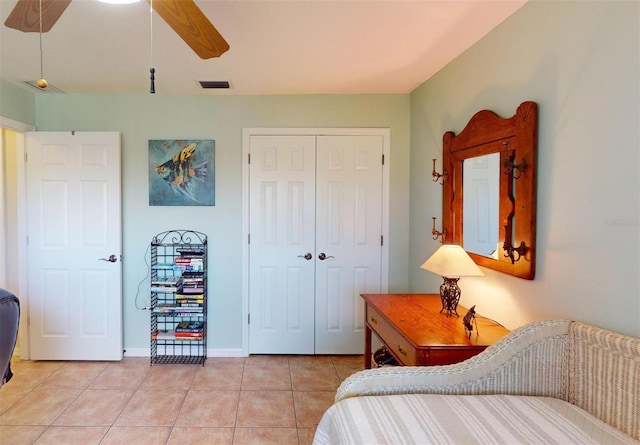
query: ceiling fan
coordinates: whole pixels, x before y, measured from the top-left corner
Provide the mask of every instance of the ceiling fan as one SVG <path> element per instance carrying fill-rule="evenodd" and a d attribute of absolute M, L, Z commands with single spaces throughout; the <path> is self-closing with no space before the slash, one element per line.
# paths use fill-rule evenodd
<path fill-rule="evenodd" d="M 220 56 L 229 49 L 229 45 L 198 7 L 193 0 L 147 0 L 152 6 L 154 10 L 192 49 L 200 58 L 207 59 Z M 48 32 L 64 12 L 72 0 L 18 0 L 5 22 L 5 26 L 25 32 L 40 32 L 40 6 L 42 9 L 42 32 Z"/>

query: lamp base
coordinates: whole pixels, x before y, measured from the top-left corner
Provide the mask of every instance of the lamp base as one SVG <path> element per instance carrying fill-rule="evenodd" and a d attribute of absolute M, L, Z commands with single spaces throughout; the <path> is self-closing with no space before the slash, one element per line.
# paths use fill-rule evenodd
<path fill-rule="evenodd" d="M 444 283 L 440 287 L 440 293 L 442 305 L 441 313 L 446 310 L 446 315 L 450 316 L 453 314 L 459 316 L 456 310 L 461 295 L 461 291 L 457 284 L 459 278 L 453 278 L 443 277 Z"/>

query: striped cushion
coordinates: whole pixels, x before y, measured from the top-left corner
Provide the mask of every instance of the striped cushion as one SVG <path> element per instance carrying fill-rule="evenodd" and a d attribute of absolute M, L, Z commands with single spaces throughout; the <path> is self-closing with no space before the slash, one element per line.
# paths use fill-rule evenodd
<path fill-rule="evenodd" d="M 458 396 L 431 394 L 412 394 L 349 398 L 336 403 L 324 415 L 317 429 L 314 441 L 315 445 L 350 444 L 536 444 L 639 444 L 633 438 L 599 420 L 576 406 L 555 398 L 506 395 Z"/>

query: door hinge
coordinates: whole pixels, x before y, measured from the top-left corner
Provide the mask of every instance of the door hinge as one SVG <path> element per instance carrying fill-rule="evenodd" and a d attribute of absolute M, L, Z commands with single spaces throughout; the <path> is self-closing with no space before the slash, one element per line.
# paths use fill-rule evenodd
<path fill-rule="evenodd" d="M 250 234 L 248 234 L 248 244 L 250 244 Z"/>
<path fill-rule="evenodd" d="M 24 157 L 24 162 L 27 163 L 28 161 L 28 155 L 26 151 L 25 150 Z"/>
<path fill-rule="evenodd" d="M 251 155 L 249 152 L 248 157 L 248 164 L 252 163 L 251 162 Z"/>
<path fill-rule="evenodd" d="M 250 324 L 250 314 L 248 314 L 248 324 Z"/>
<path fill-rule="evenodd" d="M 384 167 L 385 163 L 385 156 L 386 155 L 382 154 L 382 164 Z"/>
<path fill-rule="evenodd" d="M 381 242 L 381 246 L 385 245 L 384 244 L 384 241 L 383 236 L 382 234 L 380 238 Z"/>

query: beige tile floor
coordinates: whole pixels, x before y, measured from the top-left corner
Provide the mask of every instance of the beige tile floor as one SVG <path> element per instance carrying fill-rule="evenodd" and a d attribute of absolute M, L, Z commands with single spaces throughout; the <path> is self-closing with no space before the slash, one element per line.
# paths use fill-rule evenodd
<path fill-rule="evenodd" d="M 251 356 L 247 358 L 208 358 L 205 365 L 156 365 L 149 367 L 149 358 L 126 358 L 121 362 L 50 362 L 13 360 L 14 378 L 0 389 L 0 443 L 15 445 L 25 444 L 88 445 L 130 444 L 134 445 L 177 444 L 181 445 L 252 444 L 302 445 L 311 443 L 315 429 L 323 412 L 332 404 L 336 389 L 347 376 L 363 368 L 363 356 Z"/>

